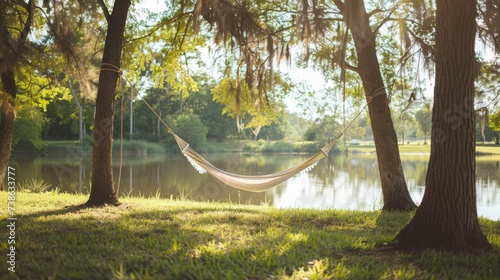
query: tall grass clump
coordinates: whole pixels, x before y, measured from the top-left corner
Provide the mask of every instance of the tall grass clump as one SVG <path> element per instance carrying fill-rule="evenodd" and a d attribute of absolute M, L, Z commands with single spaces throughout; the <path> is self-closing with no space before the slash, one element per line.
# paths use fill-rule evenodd
<path fill-rule="evenodd" d="M 34 193 L 42 193 L 47 191 L 51 188 L 51 184 L 47 183 L 42 179 L 31 178 L 26 180 L 17 187 L 21 191 L 29 192 Z"/>

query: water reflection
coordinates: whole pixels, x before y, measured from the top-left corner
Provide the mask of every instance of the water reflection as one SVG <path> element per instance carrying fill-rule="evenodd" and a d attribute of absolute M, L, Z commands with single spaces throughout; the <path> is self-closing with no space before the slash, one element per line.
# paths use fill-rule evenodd
<path fill-rule="evenodd" d="M 128 194 L 150 196 L 158 193 L 164 197 L 186 197 L 201 201 L 224 201 L 248 204 L 257 204 L 266 203 L 283 208 L 325 208 L 371 210 L 381 209 L 382 203 L 382 195 L 375 154 L 361 154 L 359 155 L 335 155 L 323 160 L 311 172 L 296 175 L 284 183 L 269 191 L 262 193 L 253 193 L 234 189 L 223 184 L 206 174 L 198 174 L 182 155 L 160 155 L 155 157 L 137 158 L 128 158 L 123 161 L 119 190 L 120 194 Z M 54 188 L 58 188 L 62 191 L 74 193 L 89 193 L 92 158 L 71 154 L 58 157 L 32 158 L 14 158 L 11 166 L 16 168 L 18 183 L 30 178 L 42 178 Z M 239 174 L 258 175 L 276 172 L 287 168 L 304 160 L 307 155 L 257 155 L 235 154 L 206 154 L 207 159 L 222 169 Z M 500 157 L 477 157 L 477 193 L 478 211 L 480 215 L 496 220 L 500 218 Z M 425 178 L 429 155 L 402 155 L 403 167 L 410 193 L 415 202 L 419 203 L 423 197 Z M 114 169 L 115 183 L 118 184 L 119 164 L 116 160 Z"/>

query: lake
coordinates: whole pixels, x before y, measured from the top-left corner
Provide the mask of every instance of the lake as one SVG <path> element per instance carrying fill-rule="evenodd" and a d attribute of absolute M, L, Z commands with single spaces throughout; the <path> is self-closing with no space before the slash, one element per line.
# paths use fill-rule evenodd
<path fill-rule="evenodd" d="M 143 195 L 147 197 L 159 194 L 163 197 L 186 198 L 201 201 L 216 201 L 249 204 L 266 204 L 281 208 L 297 208 L 378 210 L 382 207 L 382 196 L 376 158 L 375 154 L 340 154 L 324 159 L 310 172 L 299 174 L 273 189 L 262 193 L 255 193 L 234 189 L 217 181 L 207 174 L 199 174 L 182 155 L 160 155 L 144 157 L 127 157 L 123 159 L 121 175 L 119 179 L 119 164 L 118 155 L 114 159 L 114 170 L 115 186 L 121 194 Z M 91 158 L 72 151 L 65 155 L 33 158 L 13 157 L 9 166 L 16 168 L 16 181 L 21 182 L 31 178 L 43 179 L 53 187 L 63 192 L 78 193 L 88 193 L 90 189 Z M 220 153 L 203 155 L 216 166 L 230 172 L 249 175 L 268 174 L 283 170 L 306 159 L 308 155 L 288 154 L 257 155 Z M 478 156 L 476 181 L 478 214 L 494 220 L 500 220 L 500 156 Z M 403 167 L 410 193 L 414 201 L 419 204 L 423 196 L 425 179 L 429 156 L 425 154 L 402 154 Z"/>

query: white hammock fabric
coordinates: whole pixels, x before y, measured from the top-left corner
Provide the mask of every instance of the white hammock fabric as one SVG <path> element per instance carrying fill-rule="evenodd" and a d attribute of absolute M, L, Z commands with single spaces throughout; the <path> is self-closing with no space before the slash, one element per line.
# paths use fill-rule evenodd
<path fill-rule="evenodd" d="M 340 136 L 336 138 L 303 162 L 293 166 L 283 171 L 271 174 L 255 176 L 241 175 L 228 172 L 215 167 L 192 148 L 181 138 L 175 134 L 173 134 L 182 154 L 187 157 L 189 161 L 198 172 L 203 173 L 207 172 L 222 182 L 232 187 L 242 190 L 253 192 L 263 192 L 273 188 L 297 174 L 301 172 L 306 172 L 310 170 L 322 159 L 326 157 L 336 141 Z"/>

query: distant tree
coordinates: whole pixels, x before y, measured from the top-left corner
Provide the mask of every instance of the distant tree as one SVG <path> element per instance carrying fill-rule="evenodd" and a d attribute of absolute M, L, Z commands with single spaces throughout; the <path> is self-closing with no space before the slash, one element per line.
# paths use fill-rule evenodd
<path fill-rule="evenodd" d="M 47 121 L 43 113 L 39 109 L 28 106 L 20 107 L 17 113 L 15 122 L 16 128 L 13 136 L 12 145 L 15 150 L 30 151 L 38 151 L 42 146 L 41 140 L 42 130 Z"/>
<path fill-rule="evenodd" d="M 305 140 L 310 141 L 315 141 L 319 143 L 319 145 L 323 145 L 332 140 L 334 136 L 336 136 L 333 132 L 342 132 L 342 125 L 339 121 L 335 116 L 325 116 L 322 118 L 318 118 L 307 130 L 305 134 Z"/>
<path fill-rule="evenodd" d="M 144 95 L 138 98 L 133 101 L 133 139 L 142 139 L 158 141 L 166 137 L 166 129 L 156 115 L 152 113 L 147 104 L 152 107 L 159 116 L 166 121 L 167 116 L 174 116 L 179 114 L 179 96 L 178 92 L 174 92 L 170 86 L 166 85 L 162 88 L 156 88 L 156 87 L 148 89 Z M 125 106 L 124 121 L 124 127 L 130 127 L 130 111 L 129 106 Z M 130 90 L 135 91 L 135 89 L 128 88 L 121 94 L 125 94 L 125 103 L 131 102 L 128 93 Z M 119 126 L 119 120 L 120 110 L 117 110 L 115 118 L 115 127 Z M 115 138 L 119 138 L 119 131 L 115 129 Z M 126 138 L 130 138 L 128 131 L 124 137 Z M 117 100 L 116 107 L 120 104 L 121 101 Z M 133 96 L 138 93 L 133 92 Z"/>
<path fill-rule="evenodd" d="M 500 111 L 499 111 L 495 113 L 490 115 L 489 118 L 489 124 L 492 129 L 496 131 L 500 131 Z"/>
<path fill-rule="evenodd" d="M 482 139 L 482 141 L 491 141 L 493 138 L 498 139 L 498 131 L 495 131 L 495 125 L 494 116 L 500 112 L 497 109 L 500 103 L 500 64 L 494 59 L 484 58 L 479 61 L 480 69 L 480 74 L 475 82 L 476 93 L 475 100 L 475 108 L 477 115 L 477 132 L 478 139 Z"/>
<path fill-rule="evenodd" d="M 305 133 L 309 127 L 311 125 L 312 121 L 306 119 L 296 113 L 288 113 L 287 116 L 288 121 L 289 125 L 289 129 L 287 131 L 286 138 L 292 140 L 298 141 L 299 140 L 304 140 L 305 138 Z"/>
<path fill-rule="evenodd" d="M 432 112 L 430 106 L 430 104 L 425 104 L 422 109 L 416 112 L 415 117 L 416 120 L 420 129 L 424 135 L 424 144 L 427 144 L 427 136 L 430 131 L 431 131 L 432 121 Z"/>
<path fill-rule="evenodd" d="M 272 124 L 268 126 L 262 128 L 259 134 L 259 135 L 261 139 L 270 140 L 281 140 L 285 139 L 286 135 L 286 131 L 290 130 L 292 128 L 291 127 L 288 121 L 287 115 L 284 115 L 279 118 L 279 121 Z"/>
<path fill-rule="evenodd" d="M 493 131 L 497 132 L 496 135 L 495 140 L 495 144 L 499 145 L 500 143 L 500 111 L 490 115 L 488 121 L 488 127 L 492 129 Z"/>
<path fill-rule="evenodd" d="M 425 192 L 421 204 L 410 222 L 395 238 L 401 248 L 423 249 L 427 248 L 460 252 L 468 252 L 478 250 L 489 249 L 490 246 L 480 227 L 477 214 L 475 176 L 476 171 L 475 146 L 474 80 L 477 72 L 475 54 L 477 2 L 473 0 L 437 0 L 436 51 L 436 67 L 434 97 L 434 104 L 432 112 L 431 153 L 427 175 Z"/>
<path fill-rule="evenodd" d="M 206 143 L 206 136 L 208 129 L 202 122 L 198 116 L 193 114 L 184 114 L 177 117 L 175 123 L 175 127 L 176 133 L 192 146 L 200 150 Z"/>
<path fill-rule="evenodd" d="M 79 118 L 77 108 L 74 101 L 63 98 L 56 98 L 47 105 L 44 115 L 47 122 L 42 131 L 42 138 L 48 140 L 75 140 L 79 139 Z M 81 102 L 84 124 L 90 124 L 88 125 L 83 125 L 84 130 L 83 133 L 84 135 L 89 132 L 90 127 L 93 123 L 94 111 L 93 109 L 95 104 L 92 100 L 82 99 Z"/>
<path fill-rule="evenodd" d="M 224 105 L 213 100 L 211 91 L 215 85 L 215 81 L 204 75 L 195 78 L 198 84 L 198 92 L 192 92 L 186 100 L 186 107 L 191 108 L 193 113 L 198 115 L 203 123 L 208 129 L 207 138 L 211 139 L 222 140 L 226 139 L 230 135 L 237 136 L 237 131 L 234 119 L 227 115 L 222 113 L 224 108 Z"/>

